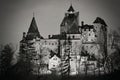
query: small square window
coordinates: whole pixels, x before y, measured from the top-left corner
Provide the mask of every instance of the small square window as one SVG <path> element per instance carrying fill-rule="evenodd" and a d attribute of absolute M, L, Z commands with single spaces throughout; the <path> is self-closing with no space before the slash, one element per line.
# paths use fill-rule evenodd
<path fill-rule="evenodd" d="M 54 45 L 54 43 L 51 44 Z"/>
<path fill-rule="evenodd" d="M 97 37 L 97 35 L 94 36 Z"/>

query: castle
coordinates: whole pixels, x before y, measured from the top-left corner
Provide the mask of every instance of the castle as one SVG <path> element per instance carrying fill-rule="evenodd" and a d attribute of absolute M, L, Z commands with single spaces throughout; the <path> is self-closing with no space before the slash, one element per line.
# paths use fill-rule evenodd
<path fill-rule="evenodd" d="M 90 71 L 94 71 L 99 67 L 98 64 L 99 63 L 104 63 L 104 61 L 107 56 L 107 26 L 104 20 L 99 17 L 98 16 L 94 22 L 93 20 L 93 25 L 84 24 L 83 20 L 82 22 L 81 20 L 81 26 L 79 23 L 79 12 L 76 12 L 73 7 L 72 5 L 71 5 L 65 14 L 64 18 L 61 24 L 60 25 L 60 34 L 54 35 L 48 35 L 48 38 L 44 38 L 44 37 L 40 35 L 35 19 L 35 17 L 33 17 L 31 24 L 27 33 L 23 32 L 23 37 L 21 41 L 20 42 L 20 52 L 21 60 L 26 63 L 23 64 L 29 65 L 30 71 L 34 74 L 67 74 L 74 75 L 78 74 L 83 73 L 87 70 Z M 86 67 L 86 65 L 88 65 L 87 68 Z"/>

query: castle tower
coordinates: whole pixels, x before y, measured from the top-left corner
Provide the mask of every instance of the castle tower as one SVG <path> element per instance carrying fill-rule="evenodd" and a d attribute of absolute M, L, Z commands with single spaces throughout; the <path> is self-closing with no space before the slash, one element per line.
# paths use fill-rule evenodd
<path fill-rule="evenodd" d="M 36 25 L 35 17 L 33 17 L 28 31 L 27 34 L 24 32 L 23 33 L 23 37 L 21 41 L 20 42 L 20 52 L 22 53 L 26 52 L 24 50 L 24 48 L 29 47 L 27 45 L 29 41 L 33 41 L 32 40 L 37 38 L 42 39 L 44 38 L 40 35 L 40 34 L 38 30 L 37 23 Z"/>
<path fill-rule="evenodd" d="M 79 27 L 78 29 L 79 23 L 79 12 L 75 12 L 75 11 L 72 5 L 71 5 L 67 11 L 67 13 L 65 13 L 65 16 L 60 26 L 60 34 L 66 33 L 69 34 L 74 34 L 79 33 Z"/>
<path fill-rule="evenodd" d="M 97 43 L 99 43 L 101 48 L 101 51 L 103 51 L 102 54 L 104 59 L 105 58 L 107 57 L 107 26 L 105 22 L 102 18 L 98 17 L 97 17 L 95 21 L 93 22 L 95 30 L 95 36 L 97 40 Z"/>

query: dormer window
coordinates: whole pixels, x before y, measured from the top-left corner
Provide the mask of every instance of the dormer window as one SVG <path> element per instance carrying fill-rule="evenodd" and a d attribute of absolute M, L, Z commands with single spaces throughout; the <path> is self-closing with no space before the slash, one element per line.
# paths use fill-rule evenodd
<path fill-rule="evenodd" d="M 52 59 L 55 60 L 57 60 L 57 58 Z"/>

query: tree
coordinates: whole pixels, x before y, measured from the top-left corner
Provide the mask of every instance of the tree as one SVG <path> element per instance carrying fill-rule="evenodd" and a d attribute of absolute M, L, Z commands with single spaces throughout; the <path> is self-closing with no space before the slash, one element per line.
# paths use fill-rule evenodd
<path fill-rule="evenodd" d="M 115 65 L 113 66 L 114 70 L 120 70 L 120 48 L 118 47 L 117 47 L 115 52 L 110 55 L 112 61 L 111 62 L 112 65 Z"/>
<path fill-rule="evenodd" d="M 0 66 L 1 70 L 1 74 L 4 75 L 6 75 L 6 72 L 7 74 L 10 69 L 12 65 L 11 66 L 11 62 L 13 57 L 14 52 L 13 48 L 11 44 L 8 44 L 4 46 L 3 49 L 2 51 L 1 49 L 0 61 L 1 65 Z"/>

